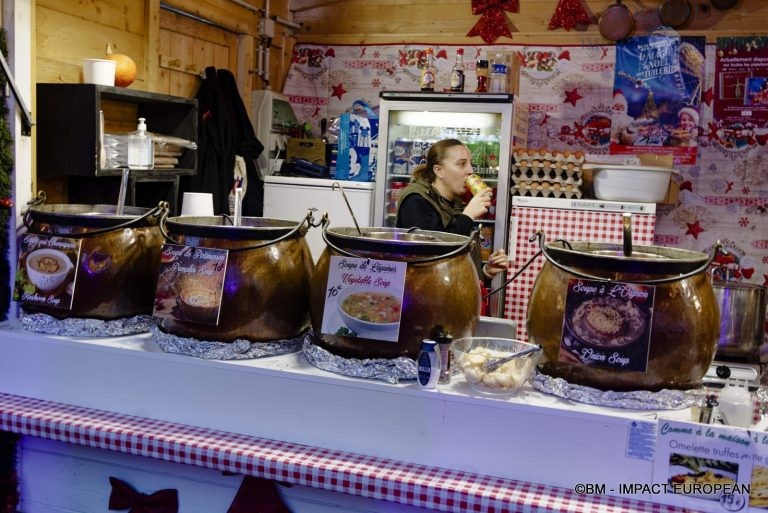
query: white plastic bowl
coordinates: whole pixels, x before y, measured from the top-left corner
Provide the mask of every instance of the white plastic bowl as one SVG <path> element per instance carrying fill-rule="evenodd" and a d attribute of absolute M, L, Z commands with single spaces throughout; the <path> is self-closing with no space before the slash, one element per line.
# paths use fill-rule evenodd
<path fill-rule="evenodd" d="M 592 169 L 594 193 L 597 199 L 612 201 L 650 202 L 657 203 L 663 201 L 667 193 L 672 172 L 677 174 L 677 170 L 661 167 L 641 166 L 603 165 L 588 164 L 583 166 L 584 170 Z"/>

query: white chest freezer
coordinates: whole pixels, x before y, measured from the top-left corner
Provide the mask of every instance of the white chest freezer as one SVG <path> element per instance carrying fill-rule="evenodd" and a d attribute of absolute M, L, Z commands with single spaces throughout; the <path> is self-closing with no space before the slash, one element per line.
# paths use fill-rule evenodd
<path fill-rule="evenodd" d="M 370 227 L 372 222 L 374 182 L 339 181 L 330 179 L 278 176 L 265 176 L 264 193 L 264 217 L 300 221 L 305 217 L 308 209 L 313 208 L 318 209 L 313 215 L 318 221 L 326 211 L 329 217 L 329 227 L 351 226 L 352 228 L 355 224 L 338 186 L 334 191 L 333 184 L 338 182 L 343 188 L 355 217 L 360 227 Z M 306 236 L 314 261 L 318 260 L 325 247 L 320 227 L 310 229 Z"/>

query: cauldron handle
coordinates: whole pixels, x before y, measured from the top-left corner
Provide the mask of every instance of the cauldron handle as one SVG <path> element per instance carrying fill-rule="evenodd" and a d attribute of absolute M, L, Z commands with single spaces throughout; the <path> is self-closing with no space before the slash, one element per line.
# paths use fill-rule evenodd
<path fill-rule="evenodd" d="M 698 268 L 683 274 L 664 278 L 645 280 L 621 280 L 622 283 L 629 283 L 643 285 L 656 285 L 669 283 L 686 279 L 702 272 L 706 271 L 715 258 L 718 252 L 722 250 L 723 244 L 718 240 L 713 247 L 710 255 L 706 262 Z M 610 283 L 616 281 L 612 279 L 593 275 L 577 271 L 557 262 L 549 253 L 544 242 L 545 236 L 543 230 L 538 230 L 535 235 L 539 241 L 540 251 L 550 263 L 563 272 L 573 275 L 580 278 Z"/>
<path fill-rule="evenodd" d="M 98 229 L 86 232 L 66 234 L 66 237 L 78 239 L 81 238 L 87 238 L 122 229 L 128 228 L 154 215 L 159 214 L 160 221 L 166 216 L 169 209 L 169 203 L 161 200 L 158 205 L 141 216 L 111 227 Z M 33 229 L 31 223 L 28 219 L 29 210 L 24 214 L 23 223 L 30 233 L 50 235 Z"/>
<path fill-rule="evenodd" d="M 480 229 L 475 229 L 470 235 L 467 242 L 456 249 L 448 253 L 414 260 L 408 260 L 407 264 L 418 264 L 427 263 L 443 259 L 452 257 L 465 251 L 474 241 Z M 342 255 L 354 258 L 360 258 L 361 256 L 347 251 L 333 244 L 327 237 L 327 230 L 329 223 L 327 216 L 325 216 L 322 221 L 323 227 L 322 232 L 322 237 L 327 246 Z M 413 229 L 407 231 L 410 233 Z"/>
<path fill-rule="evenodd" d="M 298 231 L 302 237 L 311 226 L 315 226 L 313 223 L 314 219 L 312 213 L 313 209 L 309 209 L 304 219 L 294 228 L 285 234 L 277 238 L 251 246 L 228 249 L 231 252 L 237 252 L 260 249 L 293 237 Z M 168 214 L 167 210 L 160 219 L 159 226 L 160 230 L 165 240 L 180 245 L 186 245 L 171 237 L 165 227 Z M 306 222 L 306 227 L 303 226 Z"/>
<path fill-rule="evenodd" d="M 28 231 L 32 231 L 31 228 L 32 222 L 30 216 L 31 207 L 38 206 L 44 204 L 47 198 L 47 196 L 45 192 L 41 190 L 38 193 L 37 197 L 27 202 L 27 209 L 23 212 L 22 221 L 24 225 Z"/>

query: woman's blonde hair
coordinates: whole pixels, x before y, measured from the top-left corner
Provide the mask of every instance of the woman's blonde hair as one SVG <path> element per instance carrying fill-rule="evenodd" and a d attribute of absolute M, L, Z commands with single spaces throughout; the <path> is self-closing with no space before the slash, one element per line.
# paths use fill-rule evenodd
<path fill-rule="evenodd" d="M 464 145 L 464 143 L 456 139 L 443 139 L 431 145 L 427 153 L 427 160 L 426 164 L 421 164 L 414 169 L 412 173 L 413 179 L 425 181 L 432 183 L 436 180 L 436 175 L 434 171 L 434 166 L 442 163 L 447 156 L 448 150 L 453 147 L 460 145 Z"/>

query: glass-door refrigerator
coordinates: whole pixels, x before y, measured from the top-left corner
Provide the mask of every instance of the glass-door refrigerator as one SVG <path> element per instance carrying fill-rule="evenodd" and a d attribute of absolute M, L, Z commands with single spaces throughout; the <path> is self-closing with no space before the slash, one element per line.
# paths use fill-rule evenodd
<path fill-rule="evenodd" d="M 426 158 L 427 150 L 432 143 L 445 138 L 456 138 L 466 143 L 471 152 L 475 171 L 494 191 L 493 204 L 487 215 L 476 221 L 480 234 L 481 257 L 485 259 L 494 250 L 500 248 L 507 250 L 508 210 L 513 114 L 513 96 L 509 94 L 482 93 L 394 92 L 380 92 L 378 149 L 373 224 L 381 226 L 395 226 L 397 200 L 401 191 L 410 182 L 412 170 Z M 491 313 L 499 316 L 503 295 L 502 291 L 491 298 Z M 504 278 L 502 273 L 493 280 L 492 289 L 501 286 Z"/>

